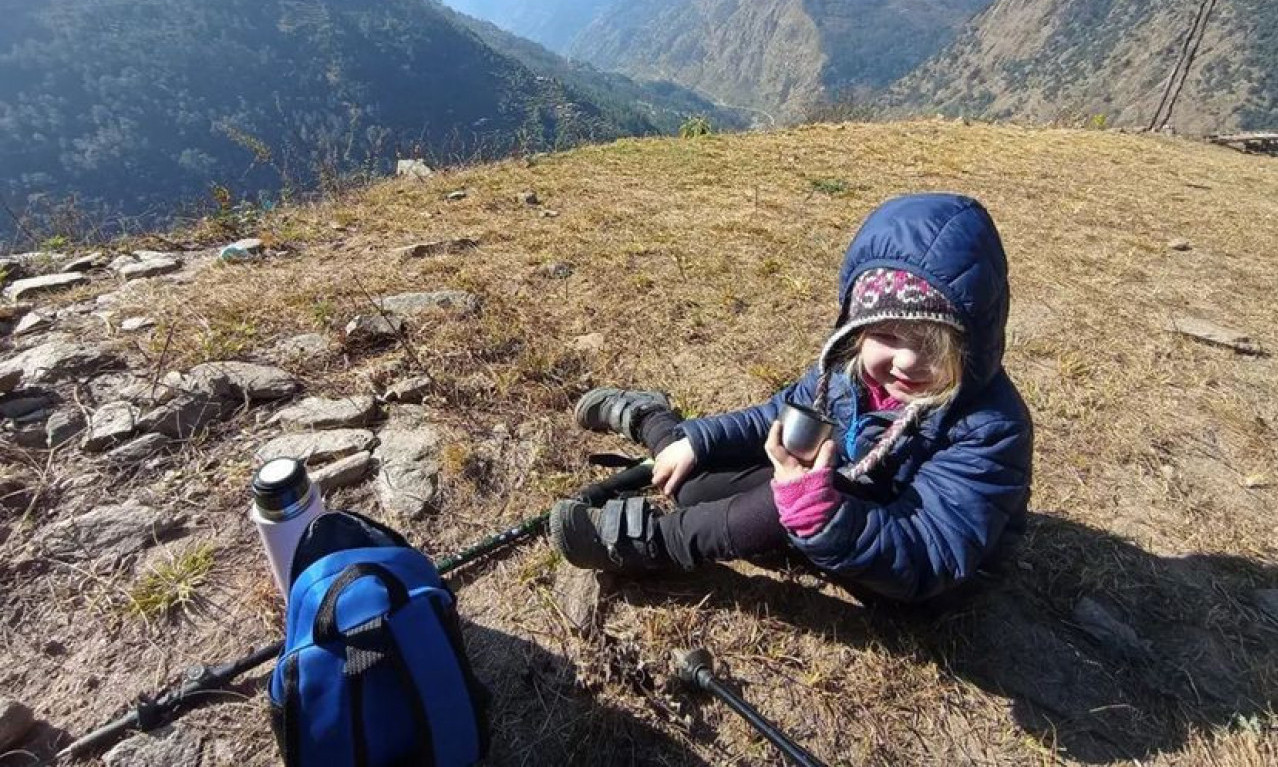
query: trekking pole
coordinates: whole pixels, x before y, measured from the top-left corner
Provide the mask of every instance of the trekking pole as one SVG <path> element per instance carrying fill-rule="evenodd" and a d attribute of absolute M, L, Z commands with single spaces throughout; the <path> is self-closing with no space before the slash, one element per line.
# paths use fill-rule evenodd
<path fill-rule="evenodd" d="M 58 752 L 49 764 L 104 746 L 130 730 L 149 731 L 176 719 L 181 710 L 201 695 L 215 693 L 238 676 L 251 670 L 278 656 L 285 642 L 280 640 L 233 661 L 212 666 L 196 665 L 185 670 L 185 680 L 176 689 L 167 691 L 154 698 L 141 696 L 132 712 L 78 739 Z M 475 561 L 499 549 L 533 535 L 543 528 L 552 512 L 548 511 L 525 520 L 506 530 L 487 537 L 458 553 L 438 560 L 437 571 L 441 576 Z M 599 503 L 621 493 L 639 490 L 651 483 L 652 463 L 650 459 L 581 489 L 575 497 L 589 503 Z"/>
<path fill-rule="evenodd" d="M 774 724 L 765 718 L 755 709 L 717 680 L 713 673 L 713 658 L 707 649 L 700 648 L 677 654 L 675 658 L 678 677 L 683 682 L 713 695 L 721 700 L 782 752 L 787 759 L 802 767 L 826 767 L 817 758 L 789 738 Z"/>

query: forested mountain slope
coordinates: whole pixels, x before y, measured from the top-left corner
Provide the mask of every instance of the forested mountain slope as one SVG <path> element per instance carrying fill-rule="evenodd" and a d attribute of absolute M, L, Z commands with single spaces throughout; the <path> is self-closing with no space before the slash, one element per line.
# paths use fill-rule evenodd
<path fill-rule="evenodd" d="M 630 0 L 614 3 L 577 37 L 569 52 L 600 67 L 642 77 L 671 79 L 727 102 L 766 110 L 780 121 L 801 117 L 811 105 L 847 94 L 860 94 L 895 81 L 947 44 L 958 27 L 989 0 Z"/>
<path fill-rule="evenodd" d="M 1206 11 L 1195 56 L 1176 101 L 1169 124 L 1179 131 L 1191 133 L 1278 127 L 1278 4 L 1270 0 L 1212 0 L 1154 4 L 1143 0 L 997 0 L 948 49 L 893 87 L 890 101 L 903 111 L 932 110 L 1041 121 L 1102 114 L 1107 124 L 1147 127 L 1152 121 L 1196 17 Z"/>
<path fill-rule="evenodd" d="M 156 217 L 184 198 L 207 196 L 211 184 L 226 185 L 236 197 L 310 188 L 355 171 L 382 172 L 397 154 L 423 154 L 440 161 L 502 154 L 516 147 L 538 150 L 656 130 L 646 119 L 631 111 L 607 112 L 556 80 L 540 76 L 450 20 L 441 6 L 416 0 L 219 0 L 53 0 L 41 3 L 0 0 L 5 21 L 0 30 L 0 191 L 14 212 L 47 212 L 74 194 L 79 213 Z M 14 223 L 7 215 L 0 222 L 0 234 Z"/>

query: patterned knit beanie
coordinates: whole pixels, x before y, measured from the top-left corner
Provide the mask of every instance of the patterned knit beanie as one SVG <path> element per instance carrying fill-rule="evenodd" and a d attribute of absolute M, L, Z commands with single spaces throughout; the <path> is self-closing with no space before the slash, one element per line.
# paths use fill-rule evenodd
<path fill-rule="evenodd" d="M 840 328 L 848 330 L 887 320 L 926 320 L 946 324 L 963 331 L 963 324 L 957 311 L 944 296 L 923 278 L 907 271 L 884 268 L 870 269 L 858 276 L 850 292 L 847 322 Z"/>

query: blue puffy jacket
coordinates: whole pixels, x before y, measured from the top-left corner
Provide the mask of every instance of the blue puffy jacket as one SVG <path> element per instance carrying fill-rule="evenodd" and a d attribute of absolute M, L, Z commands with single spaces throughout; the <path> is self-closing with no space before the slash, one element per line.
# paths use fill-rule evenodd
<path fill-rule="evenodd" d="M 793 544 L 817 566 L 836 573 L 885 596 L 904 601 L 925 600 L 969 578 L 994 551 L 1004 534 L 1022 532 L 1030 491 L 1033 432 L 1029 411 L 1002 366 L 1009 299 L 1006 259 L 995 224 L 976 200 L 952 194 L 923 194 L 893 199 L 871 214 L 848 249 L 840 275 L 840 315 L 836 327 L 844 322 L 853 281 L 867 269 L 883 267 L 906 270 L 925 278 L 960 311 L 965 329 L 964 375 L 957 394 L 949 404 L 926 413 L 915 432 L 898 444 L 880 465 L 853 483 L 841 480 L 842 505 L 823 529 L 810 537 L 791 536 Z M 760 406 L 686 422 L 683 427 L 701 466 L 766 459 L 763 447 L 769 428 L 785 400 L 811 405 L 820 368 L 815 364 L 801 379 Z M 831 375 L 830 402 L 840 463 L 854 462 L 872 447 L 896 412 L 857 414 L 861 384 L 839 370 Z M 859 418 L 864 422 L 851 447 L 845 445 L 848 429 Z"/>

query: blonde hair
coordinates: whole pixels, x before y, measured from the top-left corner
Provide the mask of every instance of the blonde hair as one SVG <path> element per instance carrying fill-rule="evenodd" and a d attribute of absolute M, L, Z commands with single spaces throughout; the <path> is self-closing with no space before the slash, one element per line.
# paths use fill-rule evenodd
<path fill-rule="evenodd" d="M 860 356 L 860 350 L 866 336 L 873 332 L 889 331 L 904 334 L 917 341 L 920 354 L 930 361 L 930 366 L 936 382 L 935 388 L 916 397 L 911 398 L 911 402 L 928 407 L 934 407 L 946 404 L 956 396 L 963 375 L 965 347 L 961 331 L 948 324 L 923 320 L 888 320 L 867 326 L 859 330 L 851 345 L 851 357 L 846 367 L 847 374 L 855 380 L 863 380 L 864 370 Z"/>

